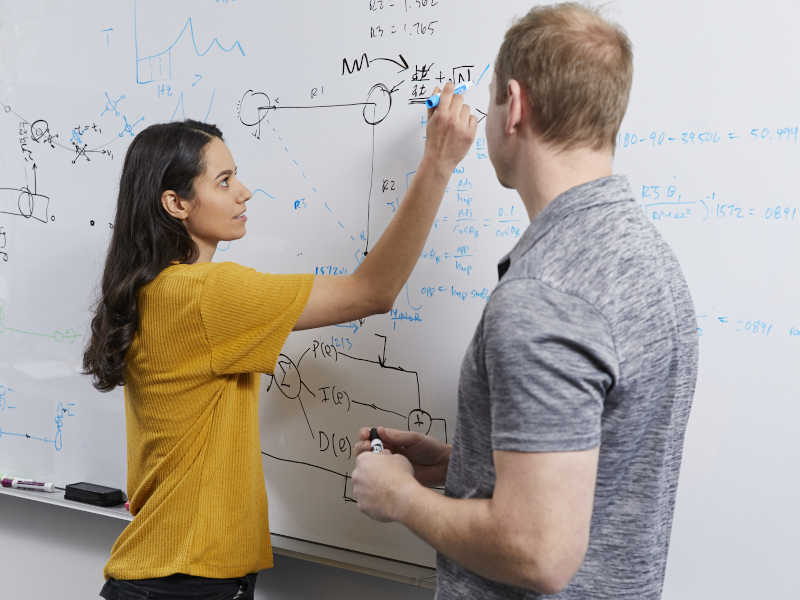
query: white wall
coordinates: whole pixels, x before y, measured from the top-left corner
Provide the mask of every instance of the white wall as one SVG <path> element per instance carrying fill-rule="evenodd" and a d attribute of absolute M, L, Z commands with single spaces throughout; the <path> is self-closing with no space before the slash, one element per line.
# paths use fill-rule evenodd
<path fill-rule="evenodd" d="M 0 577 L 4 590 L 36 590 L 30 597 L 69 600 L 97 598 L 103 583 L 102 571 L 114 542 L 126 525 L 126 521 L 8 496 L 0 495 Z M 333 598 L 397 600 L 431 600 L 435 591 L 380 578 L 283 556 L 275 555 L 275 568 L 260 572 L 255 597 L 259 600 L 329 599 Z"/>

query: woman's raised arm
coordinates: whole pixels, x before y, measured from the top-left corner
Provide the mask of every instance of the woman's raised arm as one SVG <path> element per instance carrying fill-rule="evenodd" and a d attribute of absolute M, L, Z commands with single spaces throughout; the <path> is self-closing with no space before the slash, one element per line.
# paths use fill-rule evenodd
<path fill-rule="evenodd" d="M 453 171 L 466 154 L 476 135 L 477 119 L 463 103 L 462 95 L 453 95 L 454 86 L 449 83 L 444 86 L 438 107 L 429 110 L 424 154 L 418 169 L 394 217 L 384 233 L 353 274 L 345 276 L 316 275 L 308 302 L 295 326 L 295 330 L 307 329 L 346 322 L 391 310 L 395 300 L 411 273 L 424 246 Z"/>

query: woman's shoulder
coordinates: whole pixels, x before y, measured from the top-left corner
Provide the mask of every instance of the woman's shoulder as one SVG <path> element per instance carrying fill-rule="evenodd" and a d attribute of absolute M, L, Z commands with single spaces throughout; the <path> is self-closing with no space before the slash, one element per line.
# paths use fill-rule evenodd
<path fill-rule="evenodd" d="M 234 262 L 207 262 L 191 264 L 186 264 L 175 261 L 161 272 L 156 279 L 160 278 L 169 279 L 175 278 L 200 279 L 207 277 L 209 273 L 229 273 L 233 274 L 240 273 L 244 274 L 255 273 L 259 273 L 257 271 Z"/>
<path fill-rule="evenodd" d="M 313 281 L 313 274 L 279 274 L 265 273 L 235 262 L 205 262 L 191 265 L 176 263 L 163 270 L 147 287 L 160 290 L 191 287 L 196 286 L 198 290 L 204 288 L 219 292 L 221 287 L 230 292 L 235 293 L 250 289 L 260 290 L 265 286 L 276 290 L 285 289 L 296 292 L 296 287 L 308 287 Z"/>
<path fill-rule="evenodd" d="M 184 294 L 189 291 L 195 289 L 199 291 L 202 287 L 209 273 L 216 267 L 216 263 L 184 264 L 175 262 L 164 269 L 151 281 L 141 288 L 140 293 L 146 296 Z"/>
<path fill-rule="evenodd" d="M 210 262 L 191 264 L 184 264 L 176 262 L 166 268 L 151 282 L 144 287 L 159 290 L 169 289 L 177 287 L 182 288 L 197 286 L 201 288 L 206 285 L 215 286 L 219 284 L 226 285 L 246 284 L 248 280 L 253 279 L 259 280 L 270 275 L 258 272 L 254 269 L 232 262 Z"/>
<path fill-rule="evenodd" d="M 218 263 L 206 263 L 186 264 L 175 262 L 162 271 L 152 282 L 162 281 L 162 282 L 171 280 L 184 279 L 204 279 L 207 275 L 209 271 L 215 267 Z"/>

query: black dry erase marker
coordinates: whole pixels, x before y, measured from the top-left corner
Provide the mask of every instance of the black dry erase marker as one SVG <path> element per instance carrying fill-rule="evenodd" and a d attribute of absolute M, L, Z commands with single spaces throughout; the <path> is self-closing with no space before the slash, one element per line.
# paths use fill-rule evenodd
<path fill-rule="evenodd" d="M 377 428 L 371 428 L 369 437 L 373 453 L 381 453 L 384 449 L 382 442 L 379 438 Z"/>

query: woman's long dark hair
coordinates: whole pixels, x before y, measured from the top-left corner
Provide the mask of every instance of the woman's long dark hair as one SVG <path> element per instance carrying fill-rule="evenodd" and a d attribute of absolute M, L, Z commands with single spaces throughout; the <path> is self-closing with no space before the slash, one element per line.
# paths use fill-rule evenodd
<path fill-rule="evenodd" d="M 222 133 L 216 126 L 191 120 L 149 126 L 136 136 L 127 150 L 121 177 L 113 232 L 105 264 L 100 295 L 91 324 L 91 338 L 85 350 L 83 361 L 84 374 L 91 375 L 95 389 L 106 392 L 125 384 L 126 354 L 138 327 L 137 293 L 141 287 L 154 279 L 173 262 L 192 263 L 197 259 L 199 251 L 182 221 L 168 214 L 161 205 L 161 195 L 171 189 L 181 198 L 193 199 L 195 179 L 205 170 L 204 147 L 216 137 L 222 140 Z"/>

